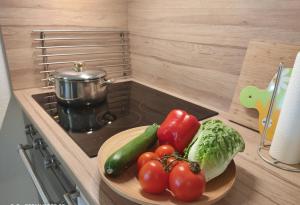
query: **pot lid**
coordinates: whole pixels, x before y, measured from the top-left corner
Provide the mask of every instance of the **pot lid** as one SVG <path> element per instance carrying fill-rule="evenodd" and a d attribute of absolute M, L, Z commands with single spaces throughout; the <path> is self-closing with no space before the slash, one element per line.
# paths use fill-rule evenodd
<path fill-rule="evenodd" d="M 75 63 L 75 64 L 74 68 L 69 69 L 65 69 L 59 70 L 54 73 L 54 77 L 59 79 L 79 81 L 82 80 L 96 80 L 98 79 L 106 76 L 106 72 L 102 70 L 84 70 L 84 64 L 80 63 Z"/>

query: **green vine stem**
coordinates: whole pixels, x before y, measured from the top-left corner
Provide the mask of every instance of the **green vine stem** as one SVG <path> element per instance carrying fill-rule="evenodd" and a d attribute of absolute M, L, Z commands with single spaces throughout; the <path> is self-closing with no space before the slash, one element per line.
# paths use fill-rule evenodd
<path fill-rule="evenodd" d="M 177 161 L 185 161 L 189 163 L 189 165 L 190 169 L 193 173 L 198 174 L 201 170 L 199 163 L 195 162 L 193 162 L 187 159 L 180 156 L 179 155 L 178 153 L 175 153 L 171 155 L 166 155 L 161 158 L 161 161 L 164 167 L 165 171 L 170 172 L 171 170 L 172 165 Z M 168 164 L 167 165 L 167 160 L 172 157 L 176 158 L 171 162 Z"/>

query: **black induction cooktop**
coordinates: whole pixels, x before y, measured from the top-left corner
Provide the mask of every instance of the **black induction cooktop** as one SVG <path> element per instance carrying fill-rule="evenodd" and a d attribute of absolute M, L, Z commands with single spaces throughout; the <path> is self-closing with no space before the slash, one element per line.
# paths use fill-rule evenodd
<path fill-rule="evenodd" d="M 32 96 L 38 103 L 68 134 L 89 157 L 95 157 L 100 147 L 108 138 L 121 131 L 138 126 L 149 125 L 155 123 L 161 123 L 169 112 L 173 109 L 182 109 L 194 115 L 200 120 L 217 115 L 217 112 L 202 107 L 172 96 L 132 81 L 117 83 L 113 84 L 108 87 L 108 94 L 106 100 L 94 106 L 88 106 L 74 107 L 65 105 L 60 103 L 53 92 L 34 95 Z"/>

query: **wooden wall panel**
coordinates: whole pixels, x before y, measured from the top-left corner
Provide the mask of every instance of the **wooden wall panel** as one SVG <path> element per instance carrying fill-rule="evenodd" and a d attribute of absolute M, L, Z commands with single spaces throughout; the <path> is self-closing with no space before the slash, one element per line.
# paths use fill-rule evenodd
<path fill-rule="evenodd" d="M 128 19 L 128 27 L 131 34 L 131 44 L 133 76 L 144 82 L 152 83 L 162 88 L 171 89 L 190 98 L 198 100 L 202 97 L 201 101 L 222 111 L 228 111 L 248 44 L 250 40 L 255 39 L 294 43 L 300 41 L 300 1 L 296 0 L 283 1 L 279 0 L 220 0 L 216 1 L 206 0 L 154 0 L 150 1 L 144 0 L 129 0 Z M 179 83 L 177 79 L 186 80 L 181 77 L 189 74 L 194 76 L 188 77 L 189 82 Z M 174 70 L 169 75 L 159 71 L 166 71 L 166 65 Z M 189 91 L 192 86 L 193 92 Z M 224 100 L 219 103 L 218 99 Z"/>
<path fill-rule="evenodd" d="M 234 83 L 227 82 L 236 82 L 239 74 L 241 57 L 245 54 L 239 49 L 213 46 L 181 42 L 177 41 L 167 41 L 159 39 L 146 38 L 131 34 L 130 38 L 131 46 L 131 62 L 134 77 L 140 80 L 156 85 L 161 85 L 163 88 L 184 96 L 186 95 L 191 96 L 196 100 L 204 104 L 210 105 L 211 102 L 215 102 L 215 107 L 221 108 L 228 105 L 231 101 L 231 92 L 234 88 Z M 230 58 L 238 63 L 235 64 L 228 63 Z M 214 89 L 211 88 L 214 83 Z"/>
<path fill-rule="evenodd" d="M 30 25 L 37 26 L 37 25 L 44 26 L 79 26 L 102 27 L 122 27 L 127 28 L 127 1 L 121 0 L 53 0 L 49 1 L 31 0 L 0 0 L 0 24 L 3 26 L 18 26 L 22 25 L 26 26 Z"/>
<path fill-rule="evenodd" d="M 144 56 L 137 54 L 131 54 L 131 64 L 133 68 L 144 68 L 142 69 L 135 69 L 133 75 L 140 81 L 144 81 L 151 84 L 160 86 L 164 89 L 182 96 L 193 96 L 193 100 L 194 100 L 204 105 L 210 105 L 211 102 L 215 102 L 214 105 L 216 107 L 222 107 L 229 102 L 224 93 L 228 93 L 228 90 L 235 89 L 227 86 L 232 86 L 226 82 L 229 81 L 235 81 L 236 79 L 234 75 L 223 73 L 216 71 L 212 70 L 210 71 L 203 69 L 195 67 L 180 65 L 175 64 L 146 56 Z M 179 74 L 178 71 L 184 68 L 184 72 Z M 214 82 L 214 88 L 211 87 L 212 82 Z M 206 76 L 203 78 L 199 78 L 199 76 Z"/>
<path fill-rule="evenodd" d="M 37 69 L 34 65 L 32 56 L 34 51 L 32 41 L 32 36 L 31 31 L 35 29 L 86 29 L 100 27 L 127 29 L 127 1 L 121 0 L 53 0 L 49 1 L 31 0 L 0 0 L 0 26 L 1 26 L 8 59 L 8 62 L 14 89 L 37 87 L 41 86 L 40 75 Z"/>

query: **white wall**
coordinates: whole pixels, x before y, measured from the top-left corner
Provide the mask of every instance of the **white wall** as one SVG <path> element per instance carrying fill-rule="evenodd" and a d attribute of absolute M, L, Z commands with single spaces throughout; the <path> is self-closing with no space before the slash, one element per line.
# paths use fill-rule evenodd
<path fill-rule="evenodd" d="M 6 67 L 6 63 L 5 61 L 6 59 L 2 41 L 1 30 L 0 31 L 0 129 L 1 129 L 3 121 L 7 108 L 9 101 L 11 95 L 10 88 L 9 80 Z"/>
<path fill-rule="evenodd" d="M 24 132 L 24 123 L 21 109 L 16 100 L 11 94 L 9 79 L 7 73 L 7 69 L 4 52 L 3 51 L 3 45 L 1 39 L 1 29 L 0 32 L 0 204 L 14 204 L 18 203 L 22 204 L 29 203 L 37 203 L 36 194 L 33 184 L 18 155 L 17 146 L 20 143 L 26 143 L 26 138 Z"/>

